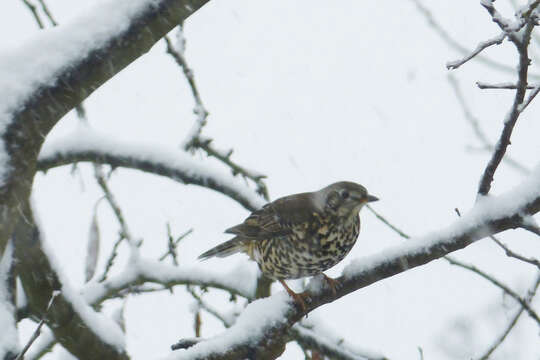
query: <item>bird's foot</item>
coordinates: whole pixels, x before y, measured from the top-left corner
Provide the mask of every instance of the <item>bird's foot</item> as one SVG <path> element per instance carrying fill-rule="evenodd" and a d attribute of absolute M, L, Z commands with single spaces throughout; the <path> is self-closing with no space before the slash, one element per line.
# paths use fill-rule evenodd
<path fill-rule="evenodd" d="M 337 290 L 342 286 L 340 282 L 339 281 L 329 277 L 323 273 L 322 272 L 323 277 L 327 284 L 330 288 L 334 296 L 338 295 L 337 294 Z"/>
<path fill-rule="evenodd" d="M 283 286 L 289 295 L 293 298 L 294 302 L 302 311 L 302 313 L 305 313 L 307 318 L 307 309 L 306 302 L 311 302 L 311 298 L 309 296 L 308 292 L 296 293 L 291 289 L 288 286 L 284 281 L 285 280 L 280 279 L 279 281 Z"/>

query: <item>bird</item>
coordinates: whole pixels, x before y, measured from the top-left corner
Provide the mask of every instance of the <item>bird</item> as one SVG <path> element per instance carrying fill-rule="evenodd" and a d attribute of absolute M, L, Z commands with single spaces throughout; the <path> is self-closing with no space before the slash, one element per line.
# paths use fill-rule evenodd
<path fill-rule="evenodd" d="M 280 198 L 251 213 L 242 223 L 224 231 L 235 237 L 201 254 L 198 259 L 203 260 L 213 257 L 225 257 L 238 253 L 244 253 L 257 263 L 262 273 L 270 279 L 279 281 L 291 297 L 305 312 L 306 307 L 303 297 L 308 295 L 296 293 L 285 283 L 284 279 L 295 279 L 322 274 L 334 294 L 339 286 L 338 281 L 329 277 L 322 273 L 340 262 L 350 251 L 356 242 L 360 229 L 359 212 L 365 204 L 379 200 L 376 196 L 370 195 L 364 186 L 350 181 L 341 181 L 329 185 L 317 191 L 294 194 Z"/>

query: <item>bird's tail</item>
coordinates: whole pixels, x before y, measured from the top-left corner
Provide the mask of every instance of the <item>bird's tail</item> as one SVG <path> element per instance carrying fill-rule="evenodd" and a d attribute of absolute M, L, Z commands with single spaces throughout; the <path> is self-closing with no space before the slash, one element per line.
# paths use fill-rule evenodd
<path fill-rule="evenodd" d="M 237 237 L 234 238 L 211 249 L 205 252 L 198 257 L 198 259 L 203 260 L 213 257 L 226 257 L 236 253 L 241 252 L 246 250 L 246 246 L 245 242 Z"/>

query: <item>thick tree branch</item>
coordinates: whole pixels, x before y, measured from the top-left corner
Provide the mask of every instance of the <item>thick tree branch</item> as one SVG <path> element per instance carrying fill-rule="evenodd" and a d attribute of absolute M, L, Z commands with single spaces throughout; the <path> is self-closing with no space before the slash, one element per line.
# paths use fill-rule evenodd
<path fill-rule="evenodd" d="M 311 302 L 307 303 L 307 313 L 323 305 L 376 282 L 442 257 L 453 251 L 461 249 L 484 237 L 507 230 L 519 227 L 523 215 L 540 212 L 540 169 L 537 169 L 529 178 L 517 188 L 499 197 L 487 198 L 480 200 L 471 211 L 459 219 L 452 225 L 424 237 L 411 239 L 405 243 L 386 250 L 378 254 L 356 260 L 345 269 L 343 275 L 336 279 L 342 285 L 335 294 L 329 289 L 314 286 L 313 290 L 308 292 Z M 291 304 L 290 299 L 285 293 L 279 293 L 268 298 L 255 301 L 248 306 L 238 319 L 234 326 L 214 338 L 202 342 L 169 357 L 171 359 L 235 359 L 258 355 L 257 359 L 272 359 L 279 353 L 282 346 L 282 334 L 298 321 L 306 315 L 301 309 Z M 223 350 L 225 343 L 227 350 Z"/>
<path fill-rule="evenodd" d="M 152 146 L 142 143 L 119 141 L 97 133 L 89 129 L 85 129 L 58 141 L 43 149 L 38 161 L 37 169 L 44 171 L 55 167 L 78 162 L 88 161 L 101 164 L 107 164 L 113 167 L 126 167 L 168 177 L 186 184 L 192 184 L 205 187 L 219 192 L 233 199 L 252 212 L 264 205 L 264 200 L 255 192 L 246 187 L 243 182 L 234 178 L 226 172 L 217 171 L 194 160 L 187 154 L 175 148 Z"/>
<path fill-rule="evenodd" d="M 233 294 L 242 296 L 250 299 L 254 298 L 255 292 L 255 278 L 252 282 L 240 281 L 235 280 L 240 276 L 239 273 L 234 273 L 228 274 L 209 272 L 200 267 L 194 268 L 183 268 L 170 265 L 157 261 L 134 258 L 126 269 L 118 275 L 113 276 L 102 282 L 89 282 L 83 289 L 84 297 L 89 304 L 98 304 L 107 299 L 114 297 L 121 291 L 130 287 L 140 285 L 149 282 L 157 283 L 163 285 L 168 288 L 178 285 L 194 285 L 204 287 L 211 287 L 221 289 Z"/>

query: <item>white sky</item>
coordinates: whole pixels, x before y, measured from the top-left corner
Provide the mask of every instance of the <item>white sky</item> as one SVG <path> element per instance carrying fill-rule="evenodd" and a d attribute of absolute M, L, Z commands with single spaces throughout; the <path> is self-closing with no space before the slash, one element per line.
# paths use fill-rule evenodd
<path fill-rule="evenodd" d="M 203 133 L 214 138 L 216 147 L 233 147 L 235 161 L 267 175 L 272 199 L 295 192 L 314 190 L 338 180 L 358 181 L 381 199 L 374 207 L 410 234 L 425 234 L 455 220 L 454 207 L 466 211 L 474 201 L 478 181 L 489 154 L 465 150 L 478 145 L 447 80 L 446 62 L 460 57 L 430 29 L 412 1 L 340 2 L 338 7 L 325 1 L 299 1 L 211 1 L 186 22 L 187 56 L 195 74 L 204 104 L 211 113 Z M 463 358 L 480 354 L 503 328 L 515 309 L 499 290 L 473 274 L 438 261 L 370 286 L 324 307 L 310 315 L 359 346 L 377 350 L 394 359 L 417 359 L 419 345 L 427 359 L 450 359 L 447 347 Z M 94 93 L 85 104 L 92 127 L 119 139 L 134 140 L 165 146 L 177 146 L 194 123 L 193 99 L 180 71 L 160 44 Z M 166 251 L 165 223 L 169 221 L 176 235 L 193 226 L 194 232 L 180 246 L 180 263 L 193 266 L 199 253 L 227 239 L 222 230 L 243 220 L 248 212 L 220 194 L 129 170 L 116 170 L 110 182 L 134 235 L 144 238 L 143 256 L 154 258 Z M 69 176 L 70 168 L 58 169 L 37 176 L 34 197 L 47 239 L 75 288 L 84 280 L 84 254 L 94 203 L 101 195 L 87 166 L 80 166 L 83 176 Z M 179 288 L 172 297 L 167 293 L 129 298 L 126 310 L 129 351 L 137 360 L 167 353 L 170 345 L 183 337 L 193 336 L 189 297 Z M 471 107 L 492 140 L 498 136 L 513 93 L 505 90 L 477 90 L 475 81 L 513 81 L 516 75 L 492 70 L 473 61 L 454 72 Z M 470 48 L 499 32 L 478 2 L 424 2 L 452 36 Z M 535 274 L 534 268 L 506 258 L 488 239 L 455 254 L 525 291 Z M 38 30 L 21 0 L 0 2 L 0 53 L 30 38 Z M 509 153 L 531 169 L 538 162 L 540 125 L 536 118 L 540 106 L 533 102 L 518 122 Z M 337 275 L 353 258 L 375 253 L 403 241 L 364 210 L 362 234 L 351 254 L 328 274 Z M 540 353 L 536 325 L 524 315 L 506 344 L 497 351 L 502 359 L 507 352 L 517 359 L 537 358 Z M 536 238 L 522 231 L 512 231 L 500 237 L 517 251 L 538 257 L 540 246 Z M 117 223 L 104 203 L 98 212 L 104 255 L 117 237 Z M 61 24 L 84 12 L 89 5 L 62 0 L 49 0 L 50 9 Z M 497 172 L 492 192 L 499 194 L 518 184 L 522 176 L 504 165 Z M 515 50 L 507 43 L 486 53 L 513 67 L 516 63 Z M 242 256 L 205 262 L 210 270 L 225 271 L 248 261 Z M 78 121 L 72 112 L 54 129 L 51 139 L 70 133 Z M 223 331 L 206 315 L 203 320 L 204 337 Z M 303 355 L 292 346 L 282 358 L 296 359 Z M 219 305 L 227 298 L 209 293 Z M 510 9 L 502 2 L 496 2 L 502 11 Z"/>

